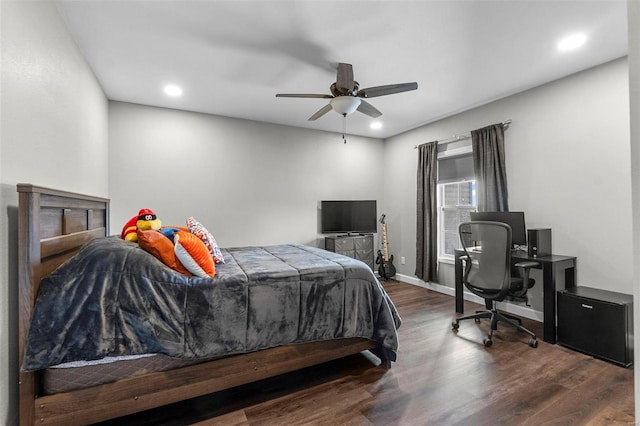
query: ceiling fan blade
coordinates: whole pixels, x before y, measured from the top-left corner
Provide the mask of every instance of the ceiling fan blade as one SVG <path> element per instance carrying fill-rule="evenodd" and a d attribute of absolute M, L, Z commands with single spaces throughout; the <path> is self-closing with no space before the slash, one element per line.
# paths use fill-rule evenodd
<path fill-rule="evenodd" d="M 357 96 L 364 98 L 369 98 L 387 95 L 409 91 L 418 89 L 417 81 L 408 83 L 395 84 L 365 88 L 358 91 Z"/>
<path fill-rule="evenodd" d="M 351 92 L 354 88 L 354 84 L 353 69 L 351 64 L 339 63 L 338 65 L 337 74 L 336 85 L 339 90 L 343 93 Z"/>
<path fill-rule="evenodd" d="M 382 113 L 377 109 L 367 102 L 363 100 L 362 99 L 357 109 L 360 112 L 371 117 L 376 118 L 382 115 Z"/>
<path fill-rule="evenodd" d="M 280 97 L 301 98 L 322 98 L 329 99 L 333 98 L 333 96 L 328 94 L 276 94 L 276 97 Z"/>
<path fill-rule="evenodd" d="M 332 110 L 332 108 L 331 104 L 328 104 L 322 108 L 314 114 L 307 120 L 309 121 L 313 121 L 319 118 L 324 115 L 328 112 Z"/>

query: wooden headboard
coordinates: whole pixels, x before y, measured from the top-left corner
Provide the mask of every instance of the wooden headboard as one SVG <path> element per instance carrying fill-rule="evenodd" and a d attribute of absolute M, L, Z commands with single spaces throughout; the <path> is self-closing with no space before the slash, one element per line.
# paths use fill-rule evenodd
<path fill-rule="evenodd" d="M 75 254 L 83 244 L 93 239 L 107 236 L 109 232 L 109 199 L 50 189 L 27 184 L 17 184 L 19 195 L 19 215 L 18 219 L 19 237 L 18 241 L 19 251 L 18 257 L 19 293 L 19 364 L 23 362 L 25 339 L 39 286 L 41 279 L 50 273 L 61 264 Z M 20 373 L 20 413 L 21 423 L 33 424 L 33 398 L 39 394 L 35 373 Z"/>

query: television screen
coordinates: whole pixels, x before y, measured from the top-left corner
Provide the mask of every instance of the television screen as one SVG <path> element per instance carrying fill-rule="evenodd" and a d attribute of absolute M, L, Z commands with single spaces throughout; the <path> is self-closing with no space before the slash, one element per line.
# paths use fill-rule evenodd
<path fill-rule="evenodd" d="M 512 228 L 512 245 L 514 246 L 527 244 L 526 238 L 527 240 L 524 212 L 471 212 L 471 221 L 492 221 L 506 223 Z"/>
<path fill-rule="evenodd" d="M 321 201 L 321 233 L 377 233 L 377 204 L 376 200 L 342 200 L 340 201 Z"/>

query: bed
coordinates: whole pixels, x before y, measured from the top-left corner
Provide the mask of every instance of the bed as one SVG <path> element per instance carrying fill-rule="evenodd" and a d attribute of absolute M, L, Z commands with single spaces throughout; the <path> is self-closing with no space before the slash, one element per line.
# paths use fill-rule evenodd
<path fill-rule="evenodd" d="M 73 266 L 84 258 L 92 258 L 85 253 L 97 249 L 126 252 L 126 258 L 145 255 L 134 245 L 109 236 L 109 199 L 38 187 L 30 184 L 19 184 L 19 363 L 22 367 L 19 374 L 20 424 L 88 424 L 110 419 L 215 392 L 369 350 L 378 357 L 382 368 L 389 368 L 396 355 L 397 345 L 396 328 L 401 324 L 395 308 L 369 268 L 361 262 L 316 248 L 294 245 L 223 249 L 230 262 L 221 266 L 211 283 L 191 277 L 185 286 L 173 285 L 182 298 L 175 305 L 180 314 L 179 328 L 172 323 L 164 328 L 173 332 L 151 342 L 147 340 L 124 343 L 101 345 L 92 343 L 90 352 L 78 347 L 64 348 L 60 345 L 51 350 L 33 343 L 33 335 L 29 333 L 32 317 L 35 324 L 46 324 L 47 315 L 60 312 L 62 308 L 43 308 L 43 294 L 64 294 L 70 306 L 80 306 L 79 300 L 63 276 L 78 274 Z M 236 337 L 238 328 L 225 329 L 222 322 L 207 322 L 209 312 L 223 312 L 217 302 L 202 306 L 187 301 L 191 299 L 223 300 L 219 289 L 237 288 L 240 284 L 228 282 L 233 275 L 241 275 L 244 295 L 275 291 L 276 301 L 300 299 L 296 313 L 282 320 L 273 322 L 265 333 L 275 338 L 264 339 L 266 318 L 256 311 L 237 320 L 248 324 L 241 340 Z M 358 325 L 355 318 L 367 310 L 356 303 L 352 313 L 345 304 L 342 322 L 322 328 L 309 322 L 312 316 L 322 316 L 323 302 L 314 302 L 310 295 L 323 287 L 313 286 L 314 291 L 296 292 L 296 280 L 322 282 L 326 274 L 343 274 L 351 293 L 372 298 L 370 311 L 376 319 L 373 325 Z M 116 376 L 110 381 L 89 386 L 56 387 L 51 379 L 69 376 L 76 368 L 56 369 L 58 362 L 66 366 L 78 356 L 97 361 L 125 356 L 124 360 L 87 367 L 100 369 L 99 376 L 108 376 L 119 366 L 146 357 L 150 352 L 171 361 L 170 368 L 157 371 L 144 370 L 135 376 Z M 40 340 L 59 333 L 54 327 L 41 334 Z M 135 305 L 128 312 L 146 309 L 152 302 Z M 228 336 L 223 345 L 216 343 L 214 336 Z M 263 299 L 246 298 L 241 301 L 246 305 Z M 179 274 L 163 274 L 171 279 L 180 280 Z M 114 327 L 103 327 L 109 336 L 114 333 Z M 323 272 L 315 266 L 327 264 L 329 269 Z M 260 322 L 260 326 L 248 327 L 249 321 Z M 286 264 L 285 271 L 274 267 L 279 263 Z M 175 300 L 173 296 L 162 295 L 161 300 Z M 309 335 L 294 330 L 314 330 Z M 91 292 L 106 292 L 101 287 Z M 93 268 L 93 262 L 81 267 Z M 96 335 L 100 343 L 105 336 Z M 242 309 L 226 308 L 230 312 Z"/>

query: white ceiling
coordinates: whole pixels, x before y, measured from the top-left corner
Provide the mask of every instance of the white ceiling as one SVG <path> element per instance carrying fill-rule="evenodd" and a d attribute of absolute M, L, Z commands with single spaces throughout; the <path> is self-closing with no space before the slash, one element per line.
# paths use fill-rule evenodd
<path fill-rule="evenodd" d="M 416 81 L 419 90 L 369 99 L 370 103 L 382 112 L 382 130 L 370 130 L 371 118 L 357 112 L 347 117 L 347 133 L 384 138 L 623 56 L 627 54 L 626 0 L 592 1 L 187 1 L 58 1 L 58 7 L 78 45 L 94 71 L 108 99 L 337 132 L 342 132 L 343 117 L 333 111 L 312 122 L 306 120 L 327 103 L 326 99 L 275 98 L 276 93 L 330 93 L 329 87 L 336 79 L 337 62 L 353 63 L 354 78 L 364 87 Z M 584 47 L 569 53 L 559 53 L 555 47 L 560 38 L 575 32 L 584 32 L 588 38 Z M 182 98 L 168 98 L 161 90 L 166 83 L 180 84 L 184 91 Z"/>

